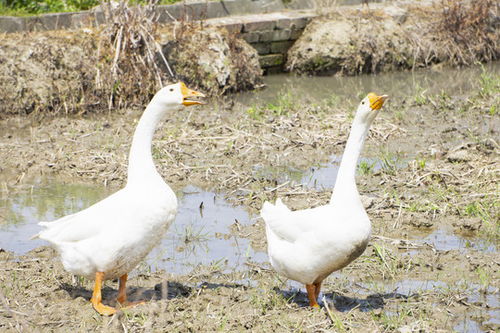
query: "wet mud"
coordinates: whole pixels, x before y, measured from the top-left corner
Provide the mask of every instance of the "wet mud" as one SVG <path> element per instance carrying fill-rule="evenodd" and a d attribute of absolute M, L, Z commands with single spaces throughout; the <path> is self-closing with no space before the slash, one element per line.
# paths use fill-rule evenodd
<path fill-rule="evenodd" d="M 102 116 L 45 118 L 40 124 L 37 119 L 13 117 L 0 121 L 0 242 L 0 331 L 129 331 L 140 332 L 261 331 L 442 332 L 494 332 L 500 329 L 499 282 L 499 210 L 498 199 L 500 123 L 498 93 L 500 89 L 498 66 L 477 71 L 466 89 L 457 89 L 455 84 L 434 91 L 423 79 L 412 83 L 414 89 L 390 92 L 392 98 L 373 125 L 358 167 L 357 184 L 373 226 L 373 238 L 361 258 L 324 281 L 322 309 L 309 309 L 303 286 L 278 276 L 267 262 L 264 226 L 257 213 L 264 201 L 281 197 L 290 208 L 297 209 L 325 204 L 329 199 L 355 107 L 364 88 L 344 94 L 327 93 L 324 97 L 311 97 L 303 86 L 301 95 L 291 83 L 283 84 L 260 103 L 258 94 L 234 96 L 185 113 L 173 114 L 155 135 L 153 152 L 159 172 L 178 194 L 182 209 L 161 245 L 130 275 L 130 300 L 146 300 L 147 304 L 124 310 L 110 318 L 98 316 L 89 303 L 93 283 L 66 273 L 53 250 L 43 244 L 24 242 L 35 231 L 37 220 L 55 218 L 89 205 L 124 185 L 130 138 L 141 110 L 126 109 Z M 109 280 L 104 290 L 105 303 L 114 305 L 118 283 Z M 379 90 L 390 87 L 380 83 Z"/>

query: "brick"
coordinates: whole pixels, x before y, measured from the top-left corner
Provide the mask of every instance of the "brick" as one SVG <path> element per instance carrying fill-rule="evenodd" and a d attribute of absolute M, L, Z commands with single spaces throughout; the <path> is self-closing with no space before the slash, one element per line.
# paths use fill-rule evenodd
<path fill-rule="evenodd" d="M 18 17 L 0 16 L 0 31 L 5 32 L 15 32 L 24 31 L 25 29 L 25 22 L 24 18 Z"/>
<path fill-rule="evenodd" d="M 272 41 L 282 41 L 289 40 L 291 35 L 291 30 L 287 29 L 283 30 L 276 30 L 273 32 Z"/>
<path fill-rule="evenodd" d="M 282 66 L 284 63 L 285 58 L 283 54 L 267 54 L 269 55 L 264 55 L 259 57 L 259 61 L 262 68 L 278 66 Z"/>
<path fill-rule="evenodd" d="M 271 44 L 266 42 L 267 43 L 259 43 L 251 44 L 251 46 L 255 48 L 259 55 L 269 54 L 271 49 Z"/>
<path fill-rule="evenodd" d="M 250 33 L 245 33 L 241 34 L 241 38 L 243 38 L 246 42 L 251 43 L 255 43 L 259 41 L 260 34 L 257 32 L 248 32 Z"/>
<path fill-rule="evenodd" d="M 56 14 L 50 14 L 42 15 L 39 17 L 42 25 L 43 25 L 44 29 L 49 30 L 53 30 L 66 28 L 70 28 L 71 26 L 71 18 L 73 15 L 73 13 L 58 13 Z"/>
<path fill-rule="evenodd" d="M 92 16 L 86 12 L 82 13 L 75 13 L 75 14 L 71 16 L 71 27 L 74 28 L 78 28 L 83 27 L 90 26 L 94 24 L 94 21 L 92 20 Z"/>
<path fill-rule="evenodd" d="M 268 53 L 280 53 L 285 54 L 294 43 L 294 41 L 279 41 L 277 42 L 272 42 L 270 45 L 270 52 Z"/>
<path fill-rule="evenodd" d="M 263 21 L 257 21 L 244 23 L 243 32 L 264 31 L 269 30 L 273 30 L 275 27 L 275 21 L 273 20 L 267 20 Z"/>
<path fill-rule="evenodd" d="M 291 29 L 292 25 L 292 19 L 288 18 L 283 18 L 276 21 L 276 29 L 282 30 L 285 29 Z"/>
<path fill-rule="evenodd" d="M 261 31 L 259 34 L 259 42 L 268 42 L 273 40 L 274 32 L 276 31 L 272 30 L 268 30 L 266 31 Z"/>
<path fill-rule="evenodd" d="M 231 23 L 229 24 L 225 24 L 223 27 L 230 33 L 236 33 L 240 34 L 243 29 L 243 24 L 241 23 Z"/>

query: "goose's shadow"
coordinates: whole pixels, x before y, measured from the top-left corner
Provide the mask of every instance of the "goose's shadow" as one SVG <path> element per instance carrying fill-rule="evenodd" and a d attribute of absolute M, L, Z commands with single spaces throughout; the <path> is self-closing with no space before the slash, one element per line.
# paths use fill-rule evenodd
<path fill-rule="evenodd" d="M 321 301 L 324 296 L 329 305 L 334 307 L 337 311 L 346 312 L 356 308 L 363 312 L 372 311 L 372 310 L 384 308 L 387 299 L 407 299 L 415 295 L 408 296 L 403 294 L 393 292 L 389 293 L 377 293 L 369 295 L 365 298 L 360 298 L 350 297 L 337 293 L 333 292 L 331 293 L 325 293 L 320 296 Z M 275 287 L 274 291 L 280 294 L 285 298 L 297 304 L 302 307 L 307 307 L 309 304 L 307 294 L 299 290 L 289 290 L 283 291 Z"/>
<path fill-rule="evenodd" d="M 132 285 L 127 286 L 127 297 L 129 302 L 135 302 L 157 300 L 179 298 L 187 297 L 191 295 L 192 291 L 192 287 L 185 286 L 177 282 L 164 281 L 157 284 L 152 288 L 150 287 L 136 287 Z M 74 299 L 81 297 L 88 300 L 92 297 L 92 291 L 81 286 L 77 286 L 63 282 L 59 289 L 65 291 Z M 101 290 L 104 304 L 115 306 L 118 293 L 117 288 L 106 286 Z"/>

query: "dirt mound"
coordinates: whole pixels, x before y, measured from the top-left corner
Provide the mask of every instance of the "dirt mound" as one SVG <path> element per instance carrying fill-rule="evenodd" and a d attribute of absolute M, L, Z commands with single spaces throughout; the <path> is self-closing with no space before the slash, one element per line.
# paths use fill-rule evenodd
<path fill-rule="evenodd" d="M 160 79 L 164 85 L 181 79 L 212 94 L 220 94 L 227 90 L 234 91 L 252 88 L 260 82 L 261 71 L 256 53 L 245 41 L 236 39 L 223 30 L 207 29 L 198 27 L 189 31 L 175 39 L 171 37 L 163 48 L 164 52 L 168 54 L 172 69 L 177 76 L 172 76 L 159 55 L 154 58 L 162 72 L 145 73 L 148 69 L 147 63 L 141 63 L 141 57 L 136 53 L 124 53 L 123 43 L 121 49 L 122 54 L 119 60 L 115 61 L 117 37 L 109 35 L 109 30 L 54 31 L 26 34 L 7 34 L 0 37 L 0 81 L 2 85 L 0 92 L 0 118 L 9 114 L 27 114 L 40 111 L 44 113 L 80 113 L 98 111 L 118 107 L 147 104 L 153 93 L 160 88 Z M 143 45 L 137 45 L 147 52 L 152 52 Z"/>
<path fill-rule="evenodd" d="M 63 110 L 67 112 L 80 106 L 85 96 L 90 96 L 93 91 L 93 82 L 97 74 L 97 62 L 96 54 L 88 51 L 96 47 L 90 35 L 58 32 L 56 33 L 34 34 L 15 34 L 5 35 L 1 38 L 0 59 L 0 81 L 2 85 L 0 92 L 0 115 L 7 113 L 30 113 L 43 108 L 49 110 Z"/>
<path fill-rule="evenodd" d="M 229 34 L 223 29 L 208 27 L 202 30 L 189 26 L 178 29 L 183 33 L 175 37 L 172 29 L 165 32 L 162 37 L 167 42 L 163 42 L 163 51 L 166 55 L 168 62 L 172 64 L 178 77 L 185 81 L 193 83 L 203 90 L 217 95 L 226 91 L 236 91 L 250 89 L 261 81 L 262 71 L 260 67 L 256 50 L 243 40 Z"/>
<path fill-rule="evenodd" d="M 491 1 L 477 0 L 468 5 L 455 1 L 444 1 L 437 5 L 426 7 L 379 7 L 375 9 L 342 9 L 312 21 L 299 39 L 288 52 L 287 70 L 302 73 L 338 73 L 351 75 L 359 73 L 370 73 L 429 66 L 434 63 L 449 63 L 453 65 L 469 65 L 474 63 L 494 60 L 500 57 L 498 21 L 498 9 Z"/>

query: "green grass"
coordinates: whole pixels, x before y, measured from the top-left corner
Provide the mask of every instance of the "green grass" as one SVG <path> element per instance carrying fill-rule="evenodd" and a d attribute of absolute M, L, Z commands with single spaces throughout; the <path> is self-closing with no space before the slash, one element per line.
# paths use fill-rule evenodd
<path fill-rule="evenodd" d="M 290 90 L 285 92 L 280 92 L 277 97 L 275 101 L 268 103 L 263 106 L 253 106 L 247 109 L 246 111 L 250 118 L 260 121 L 264 119 L 265 115 L 282 116 L 288 116 L 291 112 L 295 110 L 298 104 L 294 96 Z"/>
<path fill-rule="evenodd" d="M 373 173 L 373 168 L 374 170 L 375 163 L 371 163 L 367 161 L 363 160 L 358 164 L 358 169 L 360 174 L 363 175 L 368 175 Z"/>
<path fill-rule="evenodd" d="M 498 95 L 500 92 L 500 76 L 493 73 L 489 72 L 482 66 L 482 72 L 479 78 L 479 94 L 482 98 Z"/>
<path fill-rule="evenodd" d="M 102 2 L 98 0 L 47 0 L 43 1 L 23 0 L 0 0 L 0 15 L 5 16 L 19 16 L 19 17 L 36 15 L 48 13 L 69 12 L 75 12 L 88 10 L 100 4 Z M 162 5 L 166 5 L 173 4 L 181 0 L 162 0 L 157 4 Z M 129 5 L 144 4 L 148 2 L 144 0 L 134 0 L 129 1 Z"/>

